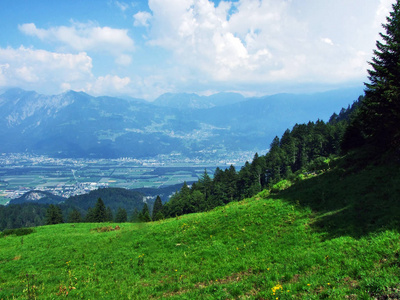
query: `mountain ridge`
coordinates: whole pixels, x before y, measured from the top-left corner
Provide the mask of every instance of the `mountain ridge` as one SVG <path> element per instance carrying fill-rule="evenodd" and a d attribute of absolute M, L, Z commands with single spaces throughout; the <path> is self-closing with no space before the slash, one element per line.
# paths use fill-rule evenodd
<path fill-rule="evenodd" d="M 0 95 L 0 138 L 5 141 L 0 147 L 0 152 L 29 152 L 59 157 L 86 157 L 105 158 L 128 157 L 142 158 L 178 152 L 187 157 L 200 157 L 203 150 L 218 150 L 225 154 L 234 151 L 258 151 L 266 148 L 266 143 L 297 122 L 304 122 L 317 119 L 328 119 L 331 114 L 350 104 L 358 98 L 361 88 L 355 88 L 308 95 L 281 94 L 256 98 L 246 98 L 238 94 L 222 93 L 209 96 L 192 96 L 196 94 L 184 94 L 195 98 L 197 102 L 207 100 L 204 106 L 195 107 L 191 102 L 186 106 L 180 104 L 187 96 L 169 94 L 168 107 L 138 100 L 103 96 L 94 97 L 83 92 L 68 91 L 57 95 L 42 95 L 35 92 L 18 89 L 11 89 Z"/>

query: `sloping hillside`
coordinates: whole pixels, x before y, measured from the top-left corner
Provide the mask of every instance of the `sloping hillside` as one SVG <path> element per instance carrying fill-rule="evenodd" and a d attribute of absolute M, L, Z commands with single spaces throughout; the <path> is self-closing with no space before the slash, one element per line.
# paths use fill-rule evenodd
<path fill-rule="evenodd" d="M 278 194 L 270 195 L 265 191 L 253 198 L 219 207 L 210 212 L 187 215 L 177 218 L 147 224 L 68 224 L 39 227 L 30 235 L 0 237 L 0 298 L 50 299 L 67 295 L 72 298 L 97 299 L 236 299 L 240 298 L 261 299 L 396 299 L 400 297 L 399 259 L 400 247 L 399 240 L 398 201 L 400 177 L 397 166 L 371 165 L 365 169 L 342 160 L 333 171 L 307 179 Z M 107 231 L 118 225 L 120 230 Z"/>

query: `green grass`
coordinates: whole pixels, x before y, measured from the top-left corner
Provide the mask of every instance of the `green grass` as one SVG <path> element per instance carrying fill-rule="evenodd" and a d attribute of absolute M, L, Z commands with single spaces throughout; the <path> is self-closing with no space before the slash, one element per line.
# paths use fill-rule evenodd
<path fill-rule="evenodd" d="M 221 207 L 207 213 L 193 214 L 154 223 L 140 224 L 67 224 L 39 227 L 30 235 L 0 237 L 0 299 L 55 299 L 68 296 L 73 299 L 272 299 L 384 299 L 400 297 L 400 254 L 398 210 L 399 180 L 398 167 L 379 166 L 350 174 L 339 167 L 333 171 L 298 183 L 273 196 L 265 191 L 253 198 Z M 120 225 L 120 230 L 101 232 L 98 227 Z"/>

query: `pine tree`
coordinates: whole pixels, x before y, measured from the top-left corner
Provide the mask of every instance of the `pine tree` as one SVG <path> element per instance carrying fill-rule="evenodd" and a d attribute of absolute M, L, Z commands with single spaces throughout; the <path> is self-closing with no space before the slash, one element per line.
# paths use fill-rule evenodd
<path fill-rule="evenodd" d="M 135 206 L 133 213 L 132 213 L 130 221 L 134 223 L 139 222 L 139 212 L 137 208 Z"/>
<path fill-rule="evenodd" d="M 120 223 L 127 222 L 127 213 L 125 209 L 120 207 L 120 209 L 119 207 L 116 215 L 115 220 L 116 223 Z"/>
<path fill-rule="evenodd" d="M 94 208 L 89 207 L 87 213 L 85 217 L 85 222 L 91 223 L 96 222 L 96 219 L 95 212 Z"/>
<path fill-rule="evenodd" d="M 68 218 L 68 223 L 78 223 L 82 222 L 82 218 L 81 213 L 76 209 L 74 209 L 69 213 Z"/>
<path fill-rule="evenodd" d="M 106 209 L 106 221 L 109 222 L 113 222 L 113 213 L 110 207 L 108 206 Z"/>
<path fill-rule="evenodd" d="M 142 222 L 150 222 L 151 220 L 151 219 L 148 206 L 147 203 L 144 203 L 144 205 L 142 211 L 139 215 L 139 220 Z"/>
<path fill-rule="evenodd" d="M 48 207 L 46 215 L 46 225 L 49 225 L 63 223 L 62 211 L 61 211 L 60 207 L 59 207 L 52 204 Z"/>
<path fill-rule="evenodd" d="M 385 149 L 395 146 L 399 148 L 400 142 L 400 39 L 400 3 L 399 0 L 393 5 L 393 10 L 387 18 L 387 23 L 382 25 L 387 34 L 380 33 L 383 42 L 377 41 L 376 44 L 377 49 L 374 52 L 374 56 L 370 64 L 372 69 L 368 70 L 370 83 L 366 83 L 365 98 L 361 107 L 360 115 L 362 126 L 361 126 L 368 141 Z"/>
<path fill-rule="evenodd" d="M 98 200 L 94 209 L 94 218 L 95 222 L 104 222 L 107 220 L 106 209 L 104 203 L 101 198 L 98 198 Z"/>
<path fill-rule="evenodd" d="M 159 195 L 157 195 L 153 208 L 153 210 L 152 217 L 154 221 L 160 220 L 164 218 L 162 211 L 163 207 L 161 199 Z"/>

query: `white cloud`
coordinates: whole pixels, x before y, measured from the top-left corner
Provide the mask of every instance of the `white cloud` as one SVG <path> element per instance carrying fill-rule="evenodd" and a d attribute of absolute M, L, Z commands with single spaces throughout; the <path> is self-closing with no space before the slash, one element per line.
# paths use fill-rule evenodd
<path fill-rule="evenodd" d="M 389 16 L 389 13 L 392 9 L 393 0 L 380 0 L 380 2 L 377 10 L 375 16 L 375 24 L 374 22 L 375 27 L 379 27 L 382 25 L 380 24 L 386 23 L 386 17 Z"/>
<path fill-rule="evenodd" d="M 329 38 L 321 38 L 321 41 L 329 45 L 334 46 L 334 45 L 333 41 Z"/>
<path fill-rule="evenodd" d="M 133 15 L 134 21 L 134 26 L 142 26 L 147 27 L 149 26 L 149 22 L 152 17 L 152 16 L 149 12 L 145 12 L 141 11 Z"/>
<path fill-rule="evenodd" d="M 174 91 L 202 92 L 208 90 L 235 90 L 244 93 L 256 90 L 269 94 L 273 88 L 284 90 L 285 86 L 339 85 L 350 81 L 362 83 L 366 78 L 368 65 L 379 31 L 395 0 L 287 0 L 283 1 L 269 0 L 225 0 L 221 1 L 201 0 L 148 0 L 148 6 L 135 3 L 110 0 L 109 4 L 120 8 L 127 15 L 130 9 L 138 5 L 132 21 L 125 20 L 130 29 L 118 29 L 91 22 L 85 23 L 71 22 L 70 26 L 59 26 L 40 28 L 32 22 L 18 26 L 21 32 L 45 42 L 49 51 L 21 47 L 17 49 L 0 49 L 0 86 L 22 84 L 35 88 L 47 85 L 54 89 L 74 89 L 95 93 L 120 94 L 125 92 L 138 97 L 152 98 L 163 92 Z M 139 50 L 135 51 L 135 43 L 130 34 L 141 40 Z M 13 52 L 14 58 L 5 58 L 7 52 Z M 102 69 L 103 74 L 92 74 Z"/>
<path fill-rule="evenodd" d="M 129 85 L 131 81 L 129 77 L 126 77 L 122 78 L 118 76 L 114 75 L 107 75 L 105 76 L 101 76 L 95 80 L 95 82 L 87 88 L 87 92 L 97 95 L 103 95 L 109 93 L 109 91 L 114 91 L 112 92 L 122 94 L 128 92 L 128 85 Z"/>
<path fill-rule="evenodd" d="M 394 0 L 381 0 L 379 4 L 371 0 L 349 0 L 325 1 L 316 0 L 290 1 L 257 0 L 221 1 L 217 6 L 209 0 L 148 0 L 153 17 L 150 21 L 149 44 L 167 49 L 173 53 L 175 64 L 182 69 L 191 70 L 195 77 L 207 78 L 211 81 L 251 84 L 255 83 L 264 84 L 289 81 L 299 84 L 303 82 L 336 83 L 358 80 L 362 83 L 366 75 L 368 55 L 372 53 L 378 33 L 374 25 L 377 19 L 381 20 L 383 15 L 387 15 Z"/>
<path fill-rule="evenodd" d="M 0 65 L 7 66 L 2 69 L 3 82 L 1 84 L 4 86 L 23 86 L 28 87 L 32 84 L 39 85 L 50 85 L 61 81 L 70 82 L 75 82 L 86 79 L 91 77 L 92 60 L 87 54 L 83 52 L 76 54 L 64 54 L 22 47 L 16 49 L 10 48 L 0 48 Z"/>
<path fill-rule="evenodd" d="M 91 23 L 83 23 L 73 22 L 69 27 L 65 26 L 53 27 L 46 29 L 37 28 L 34 23 L 28 23 L 19 25 L 19 30 L 27 35 L 34 36 L 44 41 L 56 42 L 59 43 L 68 49 L 78 51 L 87 51 L 106 52 L 116 56 L 118 56 L 122 53 L 134 51 L 134 42 L 128 35 L 128 29 L 118 29 L 107 27 L 101 27 Z"/>
<path fill-rule="evenodd" d="M 128 9 L 130 5 L 124 2 L 118 1 L 114 1 L 114 4 L 123 12 L 124 12 Z"/>
<path fill-rule="evenodd" d="M 46 93 L 56 93 L 71 89 L 96 94 L 106 94 L 111 95 L 122 94 L 130 91 L 130 86 L 131 81 L 129 77 L 120 77 L 116 75 L 108 75 L 96 77 L 92 74 L 92 59 L 84 52 L 76 54 L 69 54 L 52 52 L 22 47 L 17 49 L 9 48 L 0 48 L 0 86 L 5 87 L 16 86 L 27 89 L 33 89 L 39 92 Z"/>

